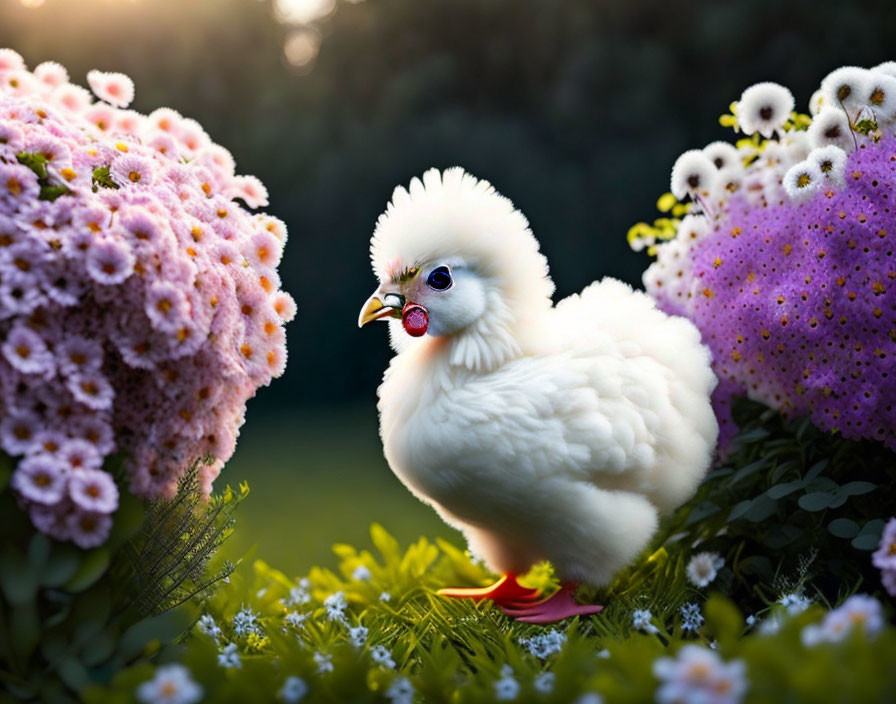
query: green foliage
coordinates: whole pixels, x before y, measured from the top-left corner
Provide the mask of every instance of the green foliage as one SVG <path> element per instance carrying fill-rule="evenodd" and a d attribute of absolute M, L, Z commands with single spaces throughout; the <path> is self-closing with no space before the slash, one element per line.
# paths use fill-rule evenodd
<path fill-rule="evenodd" d="M 232 530 L 234 509 L 248 491 L 244 485 L 237 493 L 229 489 L 207 502 L 200 497 L 197 465 L 187 473 L 171 503 L 155 502 L 147 506 L 124 490 L 109 538 L 104 545 L 87 551 L 56 542 L 35 531 L 6 485 L 12 461 L 0 452 L 0 513 L 4 518 L 0 530 L 0 697 L 4 692 L 22 701 L 65 702 L 74 700 L 76 693 L 93 684 L 106 682 L 123 667 L 177 651 L 176 641 L 191 625 L 210 586 L 233 570 L 231 565 L 214 565 L 213 553 Z M 120 468 L 108 467 L 113 474 L 121 477 Z"/>
<path fill-rule="evenodd" d="M 118 185 L 112 180 L 110 173 L 110 168 L 107 164 L 94 169 L 92 173 L 92 182 L 94 191 L 101 187 L 103 188 L 118 189 Z"/>
<path fill-rule="evenodd" d="M 30 168 L 37 176 L 40 187 L 39 200 L 45 200 L 52 201 L 61 196 L 69 194 L 72 191 L 62 184 L 52 182 L 49 174 L 47 170 L 48 158 L 42 154 L 26 152 L 22 152 L 16 155 L 18 162 Z"/>

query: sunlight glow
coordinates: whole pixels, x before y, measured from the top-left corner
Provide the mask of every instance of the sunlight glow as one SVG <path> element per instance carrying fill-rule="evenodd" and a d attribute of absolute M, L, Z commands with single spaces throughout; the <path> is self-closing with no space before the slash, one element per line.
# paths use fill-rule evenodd
<path fill-rule="evenodd" d="M 292 24 L 304 25 L 329 15 L 335 10 L 335 0 L 274 0 L 274 6 L 275 14 L 280 22 Z"/>
<path fill-rule="evenodd" d="M 317 32 L 309 29 L 301 29 L 290 32 L 284 43 L 283 50 L 285 59 L 293 69 L 300 73 L 308 73 L 312 68 L 319 50 L 321 38 Z"/>

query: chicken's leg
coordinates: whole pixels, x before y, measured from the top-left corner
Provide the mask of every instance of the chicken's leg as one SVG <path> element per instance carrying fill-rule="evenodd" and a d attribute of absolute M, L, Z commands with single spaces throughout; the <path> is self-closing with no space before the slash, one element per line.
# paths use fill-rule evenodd
<path fill-rule="evenodd" d="M 489 587 L 477 588 L 450 588 L 440 589 L 437 593 L 441 596 L 453 598 L 462 598 L 478 600 L 491 599 L 497 606 L 512 608 L 523 608 L 530 604 L 539 603 L 540 591 L 522 586 L 517 580 L 516 575 L 506 574 Z"/>
<path fill-rule="evenodd" d="M 582 605 L 574 600 L 573 593 L 578 586 L 574 583 L 564 583 L 559 590 L 549 597 L 545 599 L 520 606 L 498 604 L 504 613 L 522 622 L 538 624 L 544 624 L 556 622 L 573 616 L 594 614 L 600 612 L 604 607 L 600 605 Z"/>

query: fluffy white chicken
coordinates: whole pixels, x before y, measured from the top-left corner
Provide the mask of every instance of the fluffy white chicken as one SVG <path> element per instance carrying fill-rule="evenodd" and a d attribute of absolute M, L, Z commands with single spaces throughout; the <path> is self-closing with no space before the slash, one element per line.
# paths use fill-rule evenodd
<path fill-rule="evenodd" d="M 446 596 L 494 599 L 506 612 L 532 622 L 545 622 L 601 608 L 575 604 L 570 593 L 576 584 L 604 585 L 648 544 L 660 517 L 691 497 L 711 461 L 718 430 L 709 398 L 716 381 L 697 329 L 689 321 L 659 312 L 649 297 L 614 279 L 604 279 L 553 306 L 548 266 L 524 216 L 486 182 L 455 168 L 443 172 L 433 169 L 396 190 L 372 237 L 371 257 L 380 285 L 361 311 L 359 326 L 378 319 L 388 320 L 395 354 L 379 390 L 380 431 L 388 464 L 408 489 L 466 535 L 471 551 L 504 577 L 491 588 L 444 590 Z M 515 578 L 541 560 L 550 560 L 565 586 L 548 600 L 518 585 Z"/>

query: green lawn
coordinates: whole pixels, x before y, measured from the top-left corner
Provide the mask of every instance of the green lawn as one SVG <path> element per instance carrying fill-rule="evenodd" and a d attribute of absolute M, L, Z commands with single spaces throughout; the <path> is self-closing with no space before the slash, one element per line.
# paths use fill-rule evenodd
<path fill-rule="evenodd" d="M 352 408 L 315 413 L 261 414 L 250 407 L 236 452 L 215 484 L 219 487 L 248 480 L 252 491 L 237 513 L 237 529 L 224 549 L 231 558 L 244 556 L 256 545 L 255 555 L 290 575 L 302 574 L 313 564 L 336 564 L 330 547 L 340 541 L 362 546 L 369 545 L 369 525 L 377 521 L 404 544 L 421 535 L 448 537 L 462 545 L 461 537 L 442 522 L 431 509 L 414 498 L 394 476 L 385 461 L 377 431 L 375 410 L 372 403 L 370 408 Z"/>

